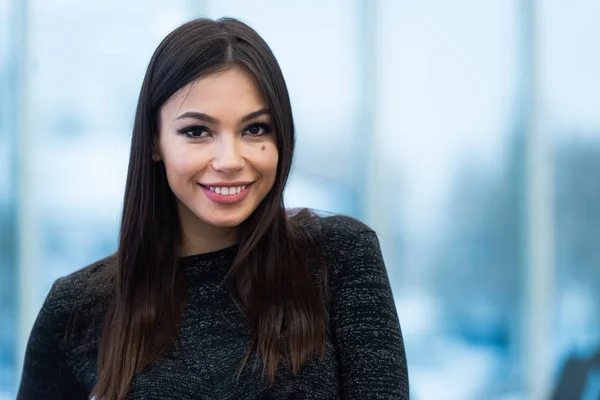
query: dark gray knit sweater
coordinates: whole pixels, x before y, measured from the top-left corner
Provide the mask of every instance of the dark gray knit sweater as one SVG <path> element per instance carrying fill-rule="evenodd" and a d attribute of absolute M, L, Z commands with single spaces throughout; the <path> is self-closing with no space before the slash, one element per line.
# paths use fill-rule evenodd
<path fill-rule="evenodd" d="M 228 294 L 219 284 L 233 261 L 237 248 L 233 247 L 215 252 L 182 258 L 179 265 L 186 270 L 190 295 L 183 316 L 180 334 L 180 345 L 156 362 L 145 372 L 134 377 L 129 398 L 137 399 L 409 399 L 408 378 L 404 347 L 393 297 L 376 234 L 362 223 L 347 217 L 332 216 L 320 218 L 329 277 L 331 330 L 327 340 L 325 360 L 316 359 L 302 366 L 298 374 L 282 372 L 272 387 L 261 374 L 261 368 L 247 368 L 238 379 L 236 371 L 251 342 L 251 335 Z M 75 310 L 86 310 L 90 313 L 105 297 L 86 294 L 85 287 L 104 268 L 115 261 L 110 257 L 56 281 L 46 299 L 34 325 L 28 344 L 18 399 L 87 399 L 97 377 L 96 370 L 97 346 L 100 329 L 89 328 L 87 324 L 71 326 Z M 256 357 L 250 359 L 249 365 L 260 364 Z"/>

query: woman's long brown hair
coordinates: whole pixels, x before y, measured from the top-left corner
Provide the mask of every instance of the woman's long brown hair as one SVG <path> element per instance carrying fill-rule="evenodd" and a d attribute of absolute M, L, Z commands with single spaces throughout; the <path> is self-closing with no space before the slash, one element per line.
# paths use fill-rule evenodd
<path fill-rule="evenodd" d="M 283 190 L 290 171 L 294 146 L 294 128 L 289 96 L 281 70 L 269 47 L 255 31 L 235 19 L 198 19 L 180 26 L 162 41 L 151 58 L 141 89 L 134 123 L 117 258 L 117 266 L 110 277 L 112 291 L 98 350 L 98 380 L 90 395 L 105 400 L 122 399 L 126 397 L 135 374 L 142 372 L 167 351 L 177 346 L 179 328 L 187 296 L 187 288 L 183 271 L 177 268 L 177 245 L 181 237 L 180 226 L 174 195 L 168 185 L 163 164 L 152 161 L 152 146 L 157 134 L 158 114 L 161 106 L 178 90 L 198 78 L 235 65 L 244 67 L 254 76 L 270 109 L 275 127 L 279 157 L 276 182 L 268 195 L 242 226 L 238 253 L 223 283 L 246 318 L 254 340 L 241 364 L 242 368 L 254 350 L 262 360 L 264 373 L 272 383 L 281 367 L 289 368 L 296 374 L 301 364 L 316 356 L 323 357 L 328 326 L 325 268 L 316 269 L 306 260 L 306 249 L 317 244 L 305 222 L 311 220 L 305 212 L 291 219 L 283 206 Z"/>

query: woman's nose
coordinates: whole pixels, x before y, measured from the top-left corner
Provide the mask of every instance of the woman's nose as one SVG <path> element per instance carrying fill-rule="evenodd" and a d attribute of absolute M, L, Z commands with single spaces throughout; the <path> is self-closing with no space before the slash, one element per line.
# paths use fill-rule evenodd
<path fill-rule="evenodd" d="M 228 173 L 238 171 L 244 168 L 245 164 L 245 160 L 240 151 L 240 147 L 239 140 L 231 135 L 222 135 L 219 141 L 217 141 L 212 166 L 216 171 L 220 171 Z"/>

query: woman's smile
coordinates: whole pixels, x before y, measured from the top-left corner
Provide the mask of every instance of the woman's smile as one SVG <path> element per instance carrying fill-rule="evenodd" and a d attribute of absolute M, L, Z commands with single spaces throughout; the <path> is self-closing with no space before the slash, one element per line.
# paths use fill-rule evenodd
<path fill-rule="evenodd" d="M 252 182 L 247 183 L 219 184 L 204 185 L 198 184 L 201 188 L 204 195 L 209 199 L 217 204 L 230 205 L 236 204 L 242 202 L 247 196 L 252 186 Z"/>

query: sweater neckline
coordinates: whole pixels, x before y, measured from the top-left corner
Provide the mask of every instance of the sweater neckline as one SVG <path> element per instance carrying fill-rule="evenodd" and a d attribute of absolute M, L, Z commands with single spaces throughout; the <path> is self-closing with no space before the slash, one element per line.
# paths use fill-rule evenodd
<path fill-rule="evenodd" d="M 221 258 L 230 258 L 227 256 L 234 256 L 237 252 L 240 244 L 236 244 L 222 249 L 209 252 L 185 256 L 179 258 L 178 261 L 181 266 L 190 266 L 198 263 L 199 262 L 212 261 Z"/>

